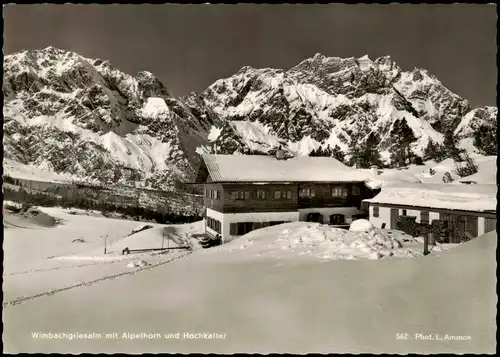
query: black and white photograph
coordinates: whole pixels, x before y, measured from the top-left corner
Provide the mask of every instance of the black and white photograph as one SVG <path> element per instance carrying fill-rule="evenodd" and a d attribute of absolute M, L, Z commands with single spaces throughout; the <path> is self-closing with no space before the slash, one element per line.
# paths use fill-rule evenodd
<path fill-rule="evenodd" d="M 496 354 L 497 306 L 497 4 L 311 4 L 173 4 L 10 4 L 3 5 L 3 162 L 2 167 L 3 225 L 3 353 L 79 353 L 352 354 Z"/>

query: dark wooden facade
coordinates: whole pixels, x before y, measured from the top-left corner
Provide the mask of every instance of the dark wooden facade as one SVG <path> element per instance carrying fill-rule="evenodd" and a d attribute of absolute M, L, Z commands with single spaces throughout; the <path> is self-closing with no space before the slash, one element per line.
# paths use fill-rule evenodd
<path fill-rule="evenodd" d="M 361 200 L 373 197 L 373 192 L 361 182 L 351 183 L 298 183 L 293 183 L 208 183 L 204 184 L 204 199 L 205 207 L 224 213 L 267 212 L 287 212 L 305 208 L 342 207 L 361 207 Z M 341 193 L 339 198 L 333 194 Z"/>

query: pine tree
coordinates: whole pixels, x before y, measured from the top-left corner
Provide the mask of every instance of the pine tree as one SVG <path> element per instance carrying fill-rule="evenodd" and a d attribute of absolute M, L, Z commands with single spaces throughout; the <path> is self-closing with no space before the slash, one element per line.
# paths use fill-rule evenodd
<path fill-rule="evenodd" d="M 397 166 L 404 166 L 410 163 L 412 158 L 414 155 L 411 151 L 410 145 L 417 140 L 412 130 L 408 125 L 405 119 L 399 119 L 394 122 L 393 127 L 391 131 L 391 135 L 394 140 L 391 156 L 391 161 L 392 165 Z"/>
<path fill-rule="evenodd" d="M 431 160 L 435 160 L 437 152 L 436 144 L 431 140 L 429 140 L 428 144 L 424 151 L 424 155 L 423 159 L 426 161 Z"/>
<path fill-rule="evenodd" d="M 453 130 L 447 130 L 444 134 L 444 140 L 443 144 L 446 157 L 450 157 L 455 161 L 461 161 L 461 154 L 464 150 L 459 149 L 457 141 L 453 134 Z"/>
<path fill-rule="evenodd" d="M 356 168 L 369 168 L 374 165 L 379 167 L 383 165 L 381 157 L 379 150 L 378 152 L 379 139 L 373 131 L 362 144 L 358 145 L 357 146 L 355 142 L 350 148 L 349 153 L 351 155 L 350 164 L 352 166 L 356 165 Z"/>
<path fill-rule="evenodd" d="M 345 162 L 345 157 L 344 153 L 343 153 L 338 145 L 335 145 L 333 149 L 332 150 L 332 154 L 331 156 L 337 160 L 343 163 Z"/>
<path fill-rule="evenodd" d="M 474 146 L 479 150 L 481 154 L 486 155 L 497 155 L 497 141 L 496 128 L 488 127 L 484 125 L 481 125 L 474 134 Z"/>
<path fill-rule="evenodd" d="M 316 149 L 312 150 L 309 154 L 310 157 L 318 157 L 325 156 L 322 148 L 320 146 Z"/>

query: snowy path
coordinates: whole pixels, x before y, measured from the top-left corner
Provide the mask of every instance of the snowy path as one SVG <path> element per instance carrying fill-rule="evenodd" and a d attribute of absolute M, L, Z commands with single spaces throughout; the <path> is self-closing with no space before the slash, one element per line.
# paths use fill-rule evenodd
<path fill-rule="evenodd" d="M 15 305 L 44 296 L 53 295 L 60 292 L 85 286 L 90 286 L 99 282 L 111 279 L 115 279 L 122 276 L 135 274 L 142 271 L 152 269 L 171 262 L 185 257 L 192 253 L 189 251 L 172 256 L 166 260 L 160 260 L 159 262 L 143 267 L 133 269 L 135 270 L 122 271 L 125 269 L 129 269 L 131 268 L 126 268 L 124 264 L 119 267 L 121 272 L 109 275 L 102 276 L 92 280 L 83 281 L 76 284 L 72 284 L 58 288 L 51 288 L 42 292 L 26 296 L 17 297 L 9 301 L 3 301 L 3 307 Z M 117 263 L 118 262 L 124 263 L 124 260 L 110 262 L 67 266 L 56 267 L 51 269 L 41 269 L 37 271 L 31 271 L 32 273 L 36 272 L 52 272 L 54 270 L 65 268 L 75 268 Z M 12 285 L 18 285 L 20 281 L 9 281 L 4 275 L 4 291 L 6 295 L 10 295 L 11 289 L 7 289 Z M 51 273 L 50 283 L 61 281 Z M 49 280 L 39 278 L 38 274 L 35 278 L 40 282 L 48 282 Z M 69 279 L 74 280 L 75 276 L 73 273 Z M 103 273 L 101 266 L 97 274 Z M 85 276 L 89 277 L 89 272 L 85 271 Z M 32 285 L 26 284 L 24 286 L 32 287 Z M 23 275 L 30 272 L 22 272 Z M 8 275 L 16 275 L 12 273 Z M 38 286 L 34 286 L 35 290 Z"/>

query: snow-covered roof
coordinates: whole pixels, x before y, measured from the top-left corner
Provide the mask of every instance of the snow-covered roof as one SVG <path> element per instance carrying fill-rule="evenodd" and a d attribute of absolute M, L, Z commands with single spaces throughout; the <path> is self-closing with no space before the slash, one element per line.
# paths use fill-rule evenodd
<path fill-rule="evenodd" d="M 373 190 L 375 189 L 379 189 L 384 186 L 389 185 L 395 184 L 412 183 L 421 183 L 421 180 L 414 175 L 403 170 L 391 169 L 386 169 L 378 170 L 378 174 L 374 174 L 371 169 L 358 169 L 358 171 L 366 173 L 369 177 L 369 181 L 366 182 L 366 186 Z"/>
<path fill-rule="evenodd" d="M 202 159 L 213 182 L 363 182 L 368 180 L 368 174 L 351 168 L 343 164 L 334 158 L 322 157 L 314 157 L 300 156 L 284 160 L 278 160 L 274 156 L 264 155 L 225 155 L 203 154 Z"/>
<path fill-rule="evenodd" d="M 496 199 L 497 189 L 496 185 L 467 185 L 445 184 L 397 184 L 383 187 L 380 193 L 373 198 L 364 200 L 365 202 L 387 204 L 455 210 L 476 211 L 496 211 L 497 200 Z"/>

